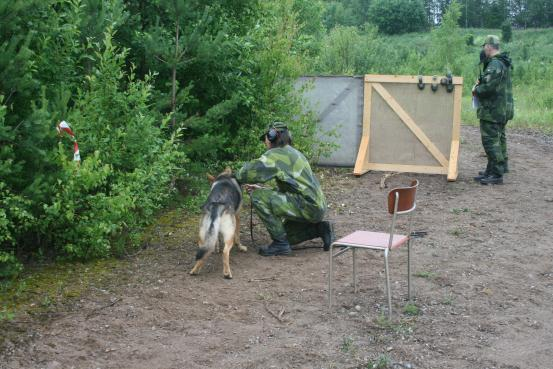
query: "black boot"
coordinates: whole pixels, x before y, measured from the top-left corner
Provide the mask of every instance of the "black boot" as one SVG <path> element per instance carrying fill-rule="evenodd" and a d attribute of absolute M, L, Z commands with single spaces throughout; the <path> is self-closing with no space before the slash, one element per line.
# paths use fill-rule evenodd
<path fill-rule="evenodd" d="M 268 256 L 287 255 L 291 254 L 291 248 L 286 236 L 273 239 L 272 243 L 267 246 L 258 248 L 258 253 L 263 256 Z"/>
<path fill-rule="evenodd" d="M 494 184 L 503 184 L 503 177 L 498 175 L 492 174 L 480 180 L 480 183 L 483 185 Z"/>
<path fill-rule="evenodd" d="M 484 171 L 480 171 L 478 172 L 478 176 L 473 177 L 475 181 L 479 182 L 481 180 L 489 175 L 488 171 L 486 170 Z"/>
<path fill-rule="evenodd" d="M 329 251 L 330 247 L 333 241 L 334 243 L 335 237 L 333 223 L 332 223 L 328 221 L 323 221 L 318 224 L 318 226 L 319 234 L 323 242 L 323 247 L 324 251 Z"/>

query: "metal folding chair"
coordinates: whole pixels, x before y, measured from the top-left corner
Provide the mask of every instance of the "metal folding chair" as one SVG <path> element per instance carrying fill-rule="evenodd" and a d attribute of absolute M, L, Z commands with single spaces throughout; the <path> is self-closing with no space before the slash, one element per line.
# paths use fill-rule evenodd
<path fill-rule="evenodd" d="M 407 268 L 408 284 L 408 297 L 411 302 L 411 262 L 410 253 L 412 220 L 414 211 L 416 208 L 416 193 L 418 185 L 418 180 L 413 180 L 410 186 L 395 188 L 389 191 L 387 199 L 388 211 L 392 216 L 392 220 L 390 229 L 388 233 L 374 232 L 359 230 L 337 240 L 331 244 L 329 255 L 328 294 L 329 310 L 332 306 L 333 259 L 351 249 L 353 261 L 353 279 L 354 293 L 357 293 L 356 262 L 356 250 L 359 249 L 382 251 L 384 256 L 389 319 L 392 319 L 392 313 L 391 294 L 388 259 L 390 251 L 406 244 L 408 256 Z M 407 213 L 409 217 L 408 224 L 408 231 L 407 235 L 394 234 L 397 215 L 403 215 Z M 333 250 L 335 246 L 344 247 L 334 254 Z"/>

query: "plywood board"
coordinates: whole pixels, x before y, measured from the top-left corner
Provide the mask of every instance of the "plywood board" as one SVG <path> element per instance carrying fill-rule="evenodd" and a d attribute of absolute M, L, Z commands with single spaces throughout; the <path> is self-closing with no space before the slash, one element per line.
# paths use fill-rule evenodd
<path fill-rule="evenodd" d="M 433 173 L 448 174 L 448 180 L 456 180 L 457 168 L 460 116 L 460 103 L 462 88 L 462 80 L 459 76 L 453 79 L 454 88 L 453 92 L 447 92 L 445 86 L 438 86 L 437 92 L 432 90 L 427 82 L 425 88 L 420 90 L 417 85 L 419 79 L 415 76 L 376 76 L 366 75 L 364 84 L 370 87 L 370 98 L 365 107 L 365 114 L 369 115 L 370 126 L 363 126 L 367 131 L 361 135 L 370 139 L 361 141 L 354 171 L 357 176 L 369 170 Z M 432 76 L 424 76 L 423 81 L 432 83 Z"/>

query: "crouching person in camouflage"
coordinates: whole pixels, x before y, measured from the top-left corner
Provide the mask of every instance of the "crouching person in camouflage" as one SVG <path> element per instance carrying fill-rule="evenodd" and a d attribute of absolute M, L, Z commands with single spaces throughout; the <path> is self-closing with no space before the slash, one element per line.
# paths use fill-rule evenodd
<path fill-rule="evenodd" d="M 480 172 L 474 179 L 482 184 L 503 184 L 503 173 L 508 172 L 508 161 L 506 143 L 505 128 L 507 121 L 513 118 L 514 108 L 511 77 L 512 63 L 507 53 L 499 51 L 499 37 L 492 35 L 486 37 L 483 47 L 482 54 L 484 61 L 484 73 L 478 80 L 473 89 L 473 94 L 478 97 L 479 103 L 477 115 L 480 120 L 480 126 L 482 142 L 488 161 L 486 169 Z"/>
<path fill-rule="evenodd" d="M 246 184 L 246 189 L 251 192 L 254 209 L 266 227 L 272 239 L 272 243 L 267 246 L 259 248 L 259 253 L 264 256 L 287 255 L 291 253 L 291 244 L 295 244 L 318 237 L 322 238 L 324 250 L 328 250 L 334 238 L 333 227 L 331 223 L 323 220 L 327 206 L 326 201 L 319 182 L 314 175 L 308 162 L 302 153 L 292 147 L 292 139 L 286 125 L 281 122 L 273 122 L 260 138 L 265 144 L 268 149 L 261 157 L 245 164 L 236 174 L 237 181 L 241 184 Z M 273 190 L 256 185 L 256 183 L 263 183 L 273 179 L 277 182 L 277 188 Z"/>

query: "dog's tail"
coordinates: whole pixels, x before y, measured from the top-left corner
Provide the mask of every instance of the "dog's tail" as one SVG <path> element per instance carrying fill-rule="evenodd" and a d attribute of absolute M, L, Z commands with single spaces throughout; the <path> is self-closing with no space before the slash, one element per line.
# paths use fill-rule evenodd
<path fill-rule="evenodd" d="M 200 239 L 204 241 L 197 250 L 196 260 L 202 259 L 206 253 L 215 251 L 221 222 L 221 214 L 225 211 L 227 206 L 222 203 L 214 203 L 216 202 L 204 205 L 204 215 L 202 219 L 202 224 L 200 230 Z"/>

